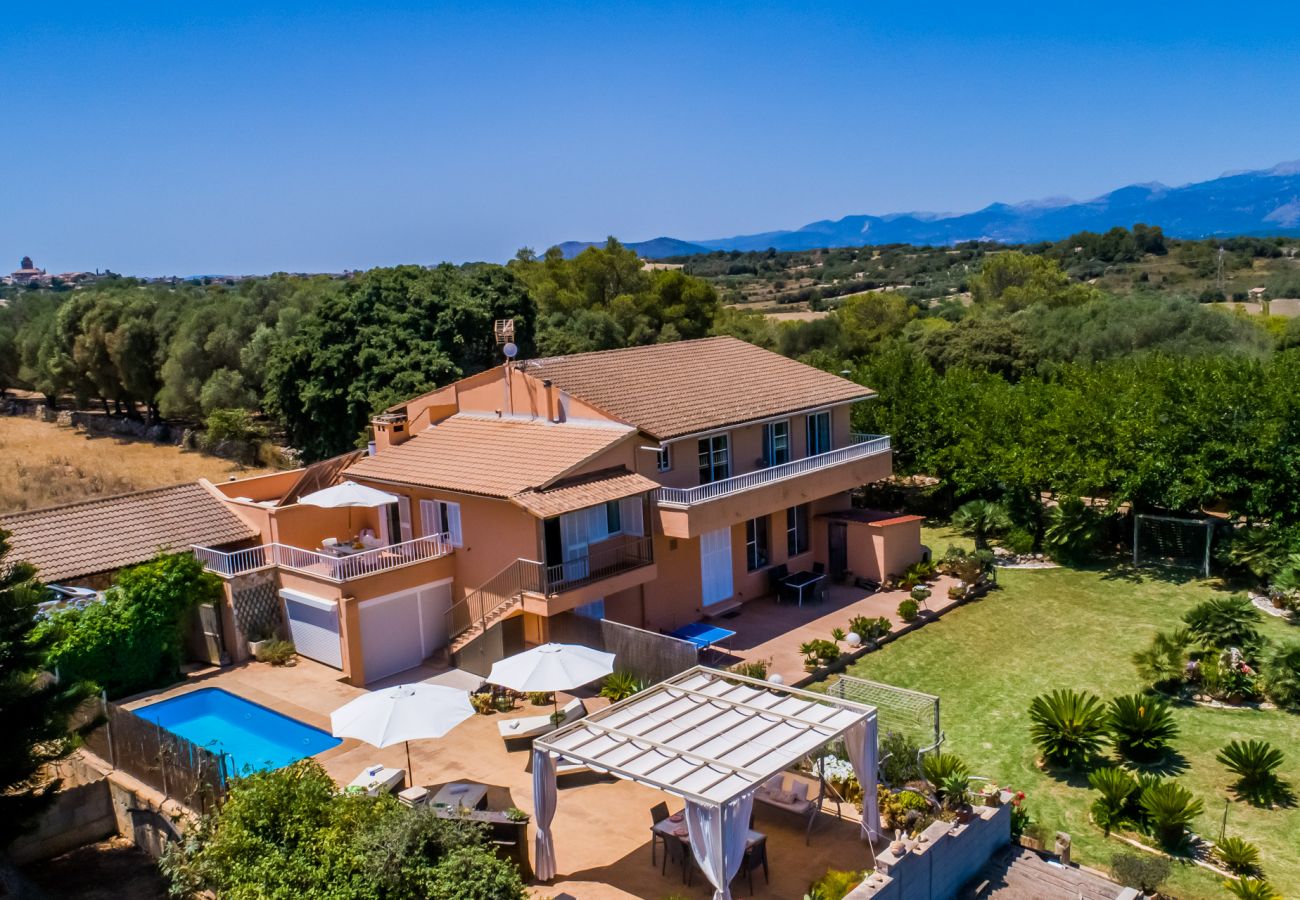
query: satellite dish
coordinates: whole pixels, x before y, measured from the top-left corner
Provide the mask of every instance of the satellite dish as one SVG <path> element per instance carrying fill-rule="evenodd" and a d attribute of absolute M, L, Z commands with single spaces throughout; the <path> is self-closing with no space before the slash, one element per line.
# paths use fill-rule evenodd
<path fill-rule="evenodd" d="M 518 353 L 518 348 L 516 344 L 512 342 L 508 342 L 502 347 L 504 355 L 508 359 L 512 359 L 516 357 Z"/>

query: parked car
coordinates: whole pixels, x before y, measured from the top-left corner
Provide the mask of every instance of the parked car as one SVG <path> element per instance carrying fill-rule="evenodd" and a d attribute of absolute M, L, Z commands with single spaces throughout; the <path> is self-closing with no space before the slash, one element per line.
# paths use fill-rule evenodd
<path fill-rule="evenodd" d="M 52 584 L 46 585 L 47 599 L 38 604 L 37 618 L 46 618 L 58 611 L 69 608 L 81 609 L 103 600 L 103 593 L 89 588 Z"/>

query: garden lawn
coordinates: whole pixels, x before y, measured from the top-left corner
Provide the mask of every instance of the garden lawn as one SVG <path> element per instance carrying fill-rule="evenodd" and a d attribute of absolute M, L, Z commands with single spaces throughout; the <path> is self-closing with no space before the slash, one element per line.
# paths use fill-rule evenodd
<path fill-rule="evenodd" d="M 1027 709 L 1035 694 L 1057 688 L 1088 689 L 1105 699 L 1142 688 L 1130 658 L 1158 630 L 1173 627 L 1188 608 L 1223 591 L 1215 582 L 1170 580 L 1157 573 L 1134 574 L 1126 569 L 1090 571 L 1064 569 L 999 571 L 1000 589 L 862 658 L 847 673 L 939 695 L 947 748 L 965 758 L 975 773 L 1027 793 L 1028 808 L 1050 845 L 1057 830 L 1071 834 L 1076 860 L 1105 870 L 1113 854 L 1129 849 L 1121 842 L 1105 837 L 1086 817 L 1093 796 L 1083 775 L 1068 780 L 1042 772 L 1035 765 L 1037 752 L 1029 737 Z M 1227 806 L 1227 834 L 1240 836 L 1260 848 L 1265 875 L 1284 896 L 1300 898 L 1300 808 L 1260 809 L 1230 798 L 1231 775 L 1213 757 L 1231 738 L 1265 740 L 1287 753 L 1281 776 L 1300 792 L 1300 716 L 1284 712 L 1183 706 L 1174 711 L 1181 731 L 1174 744 L 1188 768 L 1176 778 L 1204 802 L 1205 811 L 1193 827 L 1206 838 L 1217 839 Z M 1226 897 L 1217 875 L 1192 865 L 1176 865 L 1165 890 L 1182 898 Z M 1269 639 L 1300 639 L 1300 628 L 1267 616 L 1262 630 Z M 938 556 L 950 544 L 969 544 L 946 529 L 928 529 L 925 538 Z"/>

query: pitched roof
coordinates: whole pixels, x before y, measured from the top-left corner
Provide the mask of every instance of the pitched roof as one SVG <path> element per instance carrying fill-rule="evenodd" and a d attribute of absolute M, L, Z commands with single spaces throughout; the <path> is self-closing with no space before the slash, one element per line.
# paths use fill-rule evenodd
<path fill-rule="evenodd" d="M 870 389 L 731 337 L 711 338 L 531 360 L 520 365 L 531 375 L 552 381 L 557 387 L 631 424 L 658 439 L 663 440 L 841 402 L 865 399 L 874 395 Z"/>
<path fill-rule="evenodd" d="M 0 516 L 0 526 L 12 532 L 10 559 L 27 561 L 36 566 L 42 579 L 53 582 L 105 572 L 146 561 L 162 549 L 178 550 L 193 544 L 216 546 L 257 538 L 258 531 L 227 508 L 224 503 L 201 484 L 194 482 L 8 515 Z"/>
<path fill-rule="evenodd" d="M 459 413 L 395 446 L 374 456 L 365 457 L 345 470 L 345 475 L 506 498 L 527 490 L 545 487 L 589 459 L 630 437 L 635 430 L 621 425 L 591 426 L 570 423 L 556 424 L 538 420 L 501 418 Z"/>
<path fill-rule="evenodd" d="M 542 491 L 527 491 L 514 495 L 511 501 L 539 518 L 547 518 L 650 491 L 659 487 L 656 482 L 620 467 L 571 480 L 567 480 L 552 488 Z"/>
<path fill-rule="evenodd" d="M 301 476 L 291 489 L 277 502 L 277 506 L 286 506 L 297 502 L 300 497 L 333 485 L 341 480 L 341 472 L 363 457 L 364 451 L 356 450 L 310 464 L 303 469 Z"/>

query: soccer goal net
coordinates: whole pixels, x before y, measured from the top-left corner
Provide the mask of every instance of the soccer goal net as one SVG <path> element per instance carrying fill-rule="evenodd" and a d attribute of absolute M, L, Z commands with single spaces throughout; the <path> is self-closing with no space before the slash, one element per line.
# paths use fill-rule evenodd
<path fill-rule="evenodd" d="M 1133 560 L 1135 566 L 1152 565 L 1194 569 L 1204 577 L 1209 577 L 1212 541 L 1215 524 L 1212 519 L 1198 519 L 1136 513 L 1134 517 Z"/>
<path fill-rule="evenodd" d="M 941 745 L 943 737 L 940 725 L 939 697 L 890 685 L 849 676 L 843 676 L 828 687 L 827 692 L 831 696 L 873 706 L 877 709 L 877 730 L 881 737 L 891 732 L 904 734 L 920 748 L 927 750 Z"/>

